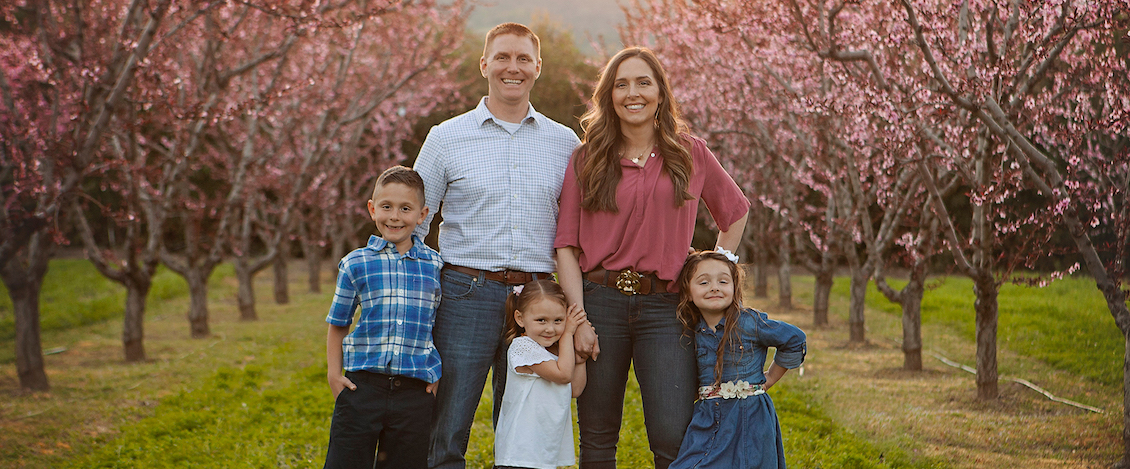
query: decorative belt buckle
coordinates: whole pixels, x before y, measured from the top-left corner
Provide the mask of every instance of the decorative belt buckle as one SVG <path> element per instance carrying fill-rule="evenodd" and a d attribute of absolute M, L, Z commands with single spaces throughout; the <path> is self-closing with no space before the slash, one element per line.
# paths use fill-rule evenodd
<path fill-rule="evenodd" d="M 626 269 L 620 273 L 616 279 L 616 286 L 624 295 L 632 295 L 639 294 L 641 289 L 641 274 L 630 269 Z"/>

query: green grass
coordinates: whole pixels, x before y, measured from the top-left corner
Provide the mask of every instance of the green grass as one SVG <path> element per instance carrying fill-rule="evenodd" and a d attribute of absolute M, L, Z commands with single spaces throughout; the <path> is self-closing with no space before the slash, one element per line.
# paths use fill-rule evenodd
<path fill-rule="evenodd" d="M 783 438 L 787 463 L 790 467 L 813 468 L 862 469 L 897 468 L 944 468 L 949 466 L 939 459 L 923 458 L 913 459 L 901 448 L 881 448 L 868 442 L 835 423 L 816 402 L 814 395 L 793 385 L 787 377 L 772 389 L 774 404 L 778 412 Z"/>
<path fill-rule="evenodd" d="M 1072 277 L 1056 281 L 1044 288 L 1025 287 L 1009 283 L 1003 285 L 998 297 L 999 318 L 998 331 L 998 346 L 1044 362 L 1056 368 L 1086 377 L 1108 386 L 1121 386 L 1124 339 L 1112 318 L 1104 298 L 1089 277 Z M 923 324 L 944 324 L 971 340 L 975 340 L 974 299 L 971 280 L 964 277 L 951 276 L 929 280 L 922 304 Z M 890 302 L 877 290 L 873 282 L 869 285 L 866 303 L 868 307 L 897 315 L 901 314 L 901 306 Z M 846 298 L 849 294 L 850 279 L 837 278 L 832 292 Z M 906 282 L 890 279 L 892 287 L 901 288 Z"/>
<path fill-rule="evenodd" d="M 101 275 L 90 262 L 80 259 L 57 259 L 50 261 L 40 295 L 41 332 L 68 329 L 123 317 L 126 291 L 123 286 Z M 155 276 L 147 301 L 149 307 L 156 302 L 187 295 L 187 283 L 177 274 L 161 266 Z M 15 338 L 15 328 L 12 302 L 5 287 L 0 283 L 0 342 Z M 221 280 L 234 274 L 232 264 L 221 264 L 210 279 L 210 286 L 214 286 Z"/>
<path fill-rule="evenodd" d="M 324 365 L 313 364 L 296 370 L 292 369 L 294 355 L 309 355 L 309 350 L 299 350 L 291 343 L 261 352 L 265 364 L 238 368 L 225 367 L 216 372 L 199 387 L 162 400 L 154 415 L 124 428 L 120 437 L 103 445 L 89 456 L 72 461 L 70 467 L 81 468 L 172 468 L 195 467 L 319 467 L 324 457 L 333 402 L 325 382 Z"/>
<path fill-rule="evenodd" d="M 255 323 L 233 323 L 222 339 L 206 347 L 207 354 L 179 365 L 158 360 L 150 366 L 167 369 L 170 365 L 194 376 L 156 401 L 156 407 L 136 420 L 124 420 L 116 433 L 108 433 L 91 442 L 77 446 L 78 451 L 55 466 L 125 468 L 229 467 L 234 460 L 241 467 L 318 467 L 324 460 L 333 405 L 324 376 L 324 328 L 320 323 L 328 294 L 299 296 L 298 303 L 283 307 L 261 302 L 261 320 Z M 901 448 L 878 448 L 834 422 L 803 386 L 789 387 L 787 379 L 773 391 L 784 433 L 786 456 L 792 467 L 859 468 L 940 468 L 933 460 L 911 460 Z M 630 375 L 618 459 L 619 467 L 649 467 L 653 459 L 647 445 L 639 392 L 634 376 Z M 493 463 L 493 434 L 490 421 L 490 390 L 488 384 L 478 408 L 467 455 L 468 467 L 485 468 Z M 235 315 L 229 300 L 212 303 L 216 317 Z M 213 293 L 226 297 L 233 290 L 230 279 Z M 260 278 L 260 291 L 268 288 L 269 282 Z M 228 328 L 217 323 L 215 330 Z M 181 322 L 174 313 L 173 324 Z M 173 301 L 183 303 L 183 296 Z"/>
<path fill-rule="evenodd" d="M 319 467 L 324 458 L 333 403 L 324 378 L 324 310 L 330 294 L 297 294 L 293 304 L 285 307 L 260 302 L 260 322 L 235 322 L 234 283 L 228 277 L 211 293 L 216 336 L 206 342 L 164 339 L 147 342 L 156 358 L 143 365 L 81 363 L 95 374 L 83 381 L 65 384 L 61 377 L 53 393 L 63 402 L 42 415 L 64 422 L 91 398 L 108 402 L 150 386 L 158 389 L 135 399 L 145 408 L 122 407 L 112 432 L 101 433 L 90 440 L 73 442 L 74 452 L 43 458 L 53 467 L 230 467 L 234 461 L 240 467 Z M 1001 294 L 1001 346 L 1105 383 L 1120 381 L 1121 339 L 1099 295 L 1086 279 L 1068 279 L 1041 290 L 1006 285 Z M 771 392 L 779 414 L 790 468 L 945 468 L 945 462 L 919 456 L 914 443 L 876 443 L 837 423 L 822 406 L 821 389 L 787 378 Z M 44 316 L 91 307 L 82 305 L 123 292 L 81 261 L 52 261 L 53 279 L 44 287 Z M 973 336 L 972 290 L 967 279 L 954 277 L 934 281 L 922 308 L 926 324 L 943 324 L 970 341 Z M 620 467 L 648 467 L 651 463 L 635 377 L 630 376 L 618 460 Z M 182 312 L 187 302 L 182 279 L 165 271 L 164 294 L 156 287 L 151 300 L 161 300 L 146 325 L 157 334 L 184 336 Z M 478 407 L 467 458 L 469 467 L 489 467 L 493 459 L 489 385 Z M 116 327 L 108 320 L 121 316 L 121 296 L 105 309 L 116 310 L 100 323 L 73 327 L 91 319 L 60 323 L 52 329 L 81 331 L 81 340 L 113 344 Z M 898 308 L 872 289 L 867 299 L 870 306 L 897 315 Z M 43 433 L 28 441 L 73 441 L 66 437 Z M 268 298 L 269 280 L 259 278 L 260 298 Z M 846 296 L 848 281 L 837 278 L 835 293 Z M 222 267 L 219 277 L 230 276 L 231 266 Z"/>
<path fill-rule="evenodd" d="M 228 467 L 227 461 L 239 461 L 239 467 L 316 467 L 324 460 L 333 403 L 326 388 L 323 366 L 314 364 L 292 372 L 289 363 L 307 353 L 289 344 L 261 352 L 260 365 L 220 369 L 196 388 L 162 400 L 154 415 L 124 428 L 120 437 L 103 445 L 91 455 L 72 461 L 70 468 L 135 468 Z M 819 468 L 934 468 L 947 466 L 932 460 L 913 461 L 900 449 L 882 451 L 836 424 L 802 391 L 791 389 L 785 381 L 773 391 L 784 434 L 787 461 L 794 467 Z M 619 467 L 650 467 L 652 457 L 647 445 L 637 387 L 633 378 L 629 385 L 618 460 Z M 493 434 L 490 430 L 489 384 L 478 407 L 467 458 L 468 468 L 490 468 L 493 461 Z"/>

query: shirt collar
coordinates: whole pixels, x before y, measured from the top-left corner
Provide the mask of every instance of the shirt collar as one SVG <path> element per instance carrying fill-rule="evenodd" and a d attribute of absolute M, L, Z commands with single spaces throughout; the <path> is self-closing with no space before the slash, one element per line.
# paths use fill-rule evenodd
<path fill-rule="evenodd" d="M 700 316 L 699 329 L 703 331 L 712 331 L 708 324 L 704 318 Z M 715 327 L 714 331 L 721 330 L 718 328 L 724 328 L 726 321 L 725 315 L 723 316 Z"/>
<path fill-rule="evenodd" d="M 367 245 L 370 248 L 378 252 L 386 248 L 386 247 L 394 251 L 397 249 L 394 245 L 383 238 L 376 235 L 370 235 Z M 419 247 L 422 242 L 418 235 L 412 234 L 413 246 L 409 249 L 407 253 L 399 253 L 400 255 L 415 259 L 420 259 Z"/>
<path fill-rule="evenodd" d="M 477 107 L 474 109 L 473 114 L 475 117 L 475 121 L 481 125 L 487 121 L 496 119 L 490 111 L 486 104 L 488 96 L 484 96 L 480 101 Z M 536 126 L 540 126 L 540 119 L 545 118 L 541 114 L 537 112 L 531 104 L 529 104 L 526 116 L 522 119 L 522 123 L 531 122 Z"/>

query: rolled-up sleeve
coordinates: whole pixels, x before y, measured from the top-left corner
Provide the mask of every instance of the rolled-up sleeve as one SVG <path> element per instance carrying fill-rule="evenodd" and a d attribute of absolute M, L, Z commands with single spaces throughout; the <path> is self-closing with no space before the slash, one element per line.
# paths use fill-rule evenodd
<path fill-rule="evenodd" d="M 433 127 L 422 146 L 415 162 L 413 168 L 421 177 L 424 183 L 425 203 L 429 211 L 425 222 L 416 227 L 414 233 L 422 239 L 426 237 L 430 231 L 431 221 L 438 212 L 440 204 L 444 198 L 447 190 L 446 167 L 444 162 L 445 154 L 444 146 L 436 131 L 436 127 Z"/>
<path fill-rule="evenodd" d="M 702 155 L 694 161 L 699 165 L 695 170 L 704 172 L 705 180 L 701 196 L 717 226 L 721 229 L 725 229 L 749 212 L 751 204 L 734 180 L 721 165 L 716 156 L 708 149 L 703 141 L 696 139 L 694 151 Z"/>
<path fill-rule="evenodd" d="M 571 247 L 580 247 L 581 191 L 575 170 L 575 166 L 579 153 L 575 153 L 568 164 L 565 174 L 559 201 L 559 209 L 554 248 Z"/>
<path fill-rule="evenodd" d="M 339 273 L 332 303 L 326 318 L 326 322 L 332 325 L 342 327 L 350 326 L 352 324 L 353 316 L 360 303 L 353 278 L 347 267 L 347 262 L 343 259 L 339 264 Z"/>
<path fill-rule="evenodd" d="M 743 325 L 743 331 L 747 333 L 752 332 L 755 340 L 765 347 L 772 347 L 776 349 L 774 361 L 777 365 L 789 369 L 794 369 L 803 364 L 807 350 L 805 333 L 797 327 L 786 322 L 769 319 L 764 312 L 753 310 L 747 310 L 751 315 L 742 317 L 748 323 Z M 751 328 L 749 322 L 753 323 Z"/>

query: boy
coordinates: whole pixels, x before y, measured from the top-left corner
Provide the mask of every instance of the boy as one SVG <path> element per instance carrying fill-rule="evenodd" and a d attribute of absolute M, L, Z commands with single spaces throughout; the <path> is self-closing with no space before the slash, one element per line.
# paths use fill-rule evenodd
<path fill-rule="evenodd" d="M 382 453 L 379 467 L 427 467 L 430 425 L 441 368 L 440 357 L 432 341 L 432 330 L 440 296 L 440 255 L 411 233 L 426 219 L 428 209 L 424 204 L 424 182 L 414 170 L 396 165 L 382 173 L 376 182 L 368 210 L 381 236 L 371 235 L 366 246 L 352 251 L 341 260 L 335 296 L 326 319 L 328 324 L 327 343 L 328 382 L 336 399 L 325 468 L 373 468 L 378 442 Z M 359 305 L 361 310 L 356 328 L 350 333 L 353 314 Z"/>

